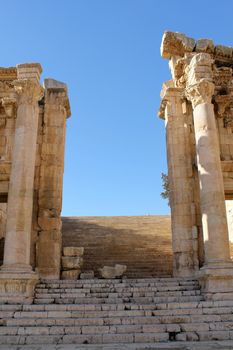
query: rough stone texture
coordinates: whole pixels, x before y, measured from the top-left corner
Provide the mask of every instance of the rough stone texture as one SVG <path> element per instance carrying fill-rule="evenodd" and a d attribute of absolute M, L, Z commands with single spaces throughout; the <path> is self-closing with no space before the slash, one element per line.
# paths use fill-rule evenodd
<path fill-rule="evenodd" d="M 84 271 L 86 272 L 82 272 L 80 275 L 80 279 L 93 279 L 94 277 L 94 271 Z"/>
<path fill-rule="evenodd" d="M 81 267 L 83 263 L 83 259 L 79 257 L 64 257 L 63 255 L 62 260 L 62 266 L 63 270 L 65 270 L 81 268 Z"/>
<path fill-rule="evenodd" d="M 72 257 L 72 256 L 75 257 L 73 256 L 79 257 L 83 256 L 84 252 L 84 247 L 64 247 L 63 250 L 63 256 Z"/>
<path fill-rule="evenodd" d="M 62 271 L 61 275 L 61 279 L 64 280 L 77 280 L 79 278 L 81 271 L 80 269 L 74 269 L 70 270 L 66 270 Z"/>
<path fill-rule="evenodd" d="M 169 216 L 134 216 L 130 217 L 62 217 L 62 225 L 63 247 L 69 246 L 84 247 L 84 262 L 82 272 L 93 270 L 96 276 L 98 276 L 98 269 L 104 266 L 113 266 L 117 264 L 127 265 L 127 277 L 135 277 L 170 276 L 172 273 L 172 253 L 170 220 Z"/>
<path fill-rule="evenodd" d="M 127 270 L 127 266 L 125 265 L 116 264 L 114 267 L 107 266 L 103 266 L 105 267 L 99 269 L 100 276 L 106 279 L 110 279 L 119 277 L 123 276 L 123 275 Z"/>

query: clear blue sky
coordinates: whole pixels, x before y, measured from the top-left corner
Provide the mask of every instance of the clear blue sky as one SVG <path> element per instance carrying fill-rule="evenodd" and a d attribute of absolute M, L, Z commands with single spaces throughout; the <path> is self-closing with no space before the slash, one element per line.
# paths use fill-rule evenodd
<path fill-rule="evenodd" d="M 0 66 L 9 66 L 26 62 L 40 62 L 43 67 L 43 78 L 51 77 L 68 83 L 72 114 L 67 124 L 67 135 L 63 202 L 63 215 L 122 215 L 165 214 L 170 212 L 165 200 L 160 197 L 161 187 L 160 172 L 166 172 L 166 157 L 164 123 L 157 116 L 160 100 L 160 91 L 163 80 L 170 79 L 168 62 L 162 59 L 159 51 L 162 35 L 165 30 L 179 31 L 195 38 L 212 38 L 218 44 L 233 45 L 233 0 L 223 1 L 143 0 L 0 0 L 1 10 L 1 49 Z"/>

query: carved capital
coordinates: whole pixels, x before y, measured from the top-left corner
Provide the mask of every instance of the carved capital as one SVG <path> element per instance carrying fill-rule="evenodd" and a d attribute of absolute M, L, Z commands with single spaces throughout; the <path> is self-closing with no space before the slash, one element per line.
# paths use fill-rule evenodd
<path fill-rule="evenodd" d="M 198 104 L 205 103 L 211 103 L 215 88 L 213 81 L 213 71 L 212 67 L 213 61 L 211 57 L 208 53 L 199 53 L 194 55 L 189 64 L 185 69 L 186 77 L 186 87 L 185 94 L 187 98 L 191 102 L 194 109 Z"/>
<path fill-rule="evenodd" d="M 218 115 L 219 117 L 223 117 L 227 108 L 229 107 L 232 102 L 232 96 L 230 95 L 217 95 L 214 100 L 215 100 L 218 110 Z"/>
<path fill-rule="evenodd" d="M 1 99 L 2 105 L 5 111 L 7 118 L 16 117 L 16 100 L 15 98 L 5 97 Z"/>
<path fill-rule="evenodd" d="M 204 103 L 211 103 L 215 88 L 215 86 L 212 82 L 205 79 L 203 79 L 198 83 L 187 87 L 185 91 L 185 94 L 187 98 L 192 104 L 193 108 L 194 108 L 198 105 Z"/>
<path fill-rule="evenodd" d="M 18 105 L 23 104 L 32 104 L 37 103 L 43 96 L 44 89 L 36 82 L 32 80 L 26 79 L 19 79 L 14 81 L 14 87 L 16 92 L 18 96 Z"/>
<path fill-rule="evenodd" d="M 164 84 L 163 87 L 161 94 L 162 99 L 160 107 L 158 114 L 160 118 L 165 119 L 165 110 L 167 107 L 167 113 L 170 115 L 176 115 L 178 110 L 179 110 L 179 106 L 182 106 L 185 101 L 184 90 L 181 88 L 177 88 L 173 87 L 168 84 Z M 182 107 L 182 111 L 184 115 L 187 112 L 185 112 Z"/>

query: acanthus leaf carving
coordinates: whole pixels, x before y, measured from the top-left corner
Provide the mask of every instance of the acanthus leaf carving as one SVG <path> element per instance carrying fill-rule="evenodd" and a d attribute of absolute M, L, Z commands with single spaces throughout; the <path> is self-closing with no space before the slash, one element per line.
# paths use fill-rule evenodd
<path fill-rule="evenodd" d="M 190 100 L 192 104 L 193 108 L 194 108 L 198 105 L 204 103 L 211 103 L 215 88 L 215 87 L 214 83 L 206 79 L 201 79 L 199 82 L 193 85 L 186 87 L 185 94 L 188 100 Z"/>

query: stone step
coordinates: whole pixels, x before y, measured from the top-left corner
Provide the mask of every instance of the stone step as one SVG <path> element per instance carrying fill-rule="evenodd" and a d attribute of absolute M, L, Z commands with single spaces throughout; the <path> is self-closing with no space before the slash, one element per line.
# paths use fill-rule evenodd
<path fill-rule="evenodd" d="M 67 324 L 69 325 L 82 324 L 89 324 L 93 322 L 99 324 L 116 324 L 123 323 L 121 324 L 156 323 L 168 323 L 191 322 L 195 323 L 202 322 L 233 322 L 233 310 L 227 310 L 223 308 L 218 311 L 211 309 L 202 310 L 190 309 L 164 310 L 149 310 L 145 311 L 141 310 L 115 311 L 77 311 L 70 312 L 65 311 L 33 312 L 20 312 L 16 313 L 6 312 L 1 312 L 0 326 L 9 325 L 33 325 L 37 324 L 44 325 Z"/>
<path fill-rule="evenodd" d="M 155 291 L 133 292 L 125 292 L 127 291 L 121 292 L 91 292 L 93 293 L 83 291 L 79 291 L 75 290 L 63 292 L 61 291 L 56 293 L 51 291 L 50 292 L 46 291 L 42 291 L 38 292 L 38 289 L 35 294 L 35 298 L 80 298 L 87 297 L 104 299 L 109 298 L 123 298 L 127 297 L 131 298 L 144 297 L 174 297 L 191 296 L 200 295 L 200 290 L 178 291 L 173 291 L 159 292 Z"/>
<path fill-rule="evenodd" d="M 4 326 L 47 326 L 64 325 L 69 326 L 92 325 L 113 325 L 154 324 L 179 324 L 190 323 L 194 324 L 204 323 L 212 325 L 215 321 L 223 324 L 229 324 L 233 322 L 233 317 L 232 310 L 224 313 L 219 312 L 218 314 L 214 313 L 208 313 L 204 314 L 200 312 L 202 310 L 188 309 L 183 313 L 184 309 L 179 310 L 183 312 L 172 312 L 168 313 L 166 310 L 143 312 L 122 312 L 118 311 L 112 312 L 91 312 L 87 313 L 81 312 L 65 312 L 57 311 L 45 313 L 46 312 L 30 313 L 26 313 L 16 314 L 13 318 L 6 314 L 1 321 L 1 328 Z"/>
<path fill-rule="evenodd" d="M 64 325 L 56 326 L 38 326 L 40 325 L 32 326 L 4 326 L 0 327 L 0 336 L 3 335 L 51 335 L 80 334 L 108 334 L 141 333 L 172 333 L 170 332 L 178 333 L 185 332 L 222 331 L 226 330 L 233 331 L 233 322 L 213 322 L 209 323 L 205 322 L 192 323 L 191 323 L 168 324 L 170 323 L 156 324 L 130 324 L 96 325 L 80 325 L 68 326 Z"/>
<path fill-rule="evenodd" d="M 51 311 L 56 310 L 61 311 L 66 310 L 85 311 L 118 310 L 137 310 L 141 309 L 146 310 L 182 310 L 191 309 L 199 311 L 207 312 L 208 309 L 214 311 L 221 310 L 222 313 L 224 309 L 225 310 L 231 311 L 233 307 L 233 300 L 220 300 L 218 301 L 201 301 L 197 302 L 191 301 L 192 302 L 169 303 L 165 303 L 157 304 L 153 303 L 145 304 L 134 304 L 130 303 L 112 304 L 81 304 L 41 304 L 22 305 L 16 304 L 0 304 L 0 311 L 10 312 L 19 311 Z"/>
<path fill-rule="evenodd" d="M 192 296 L 167 297 L 137 297 L 131 298 L 127 297 L 123 298 L 106 298 L 84 297 L 76 297 L 64 298 L 66 297 L 58 298 L 36 298 L 34 301 L 35 304 L 49 304 L 53 303 L 58 304 L 100 304 L 104 303 L 105 304 L 119 303 L 119 304 L 132 302 L 133 303 L 138 303 L 147 304 L 152 302 L 157 303 L 165 303 L 184 302 L 199 301 L 203 300 L 203 296 L 199 295 L 194 295 Z"/>
<path fill-rule="evenodd" d="M 94 284 L 102 285 L 103 284 L 117 284 L 121 285 L 123 284 L 127 285 L 144 284 L 148 285 L 149 284 L 165 284 L 163 285 L 172 284 L 196 284 L 198 280 L 191 278 L 176 278 L 166 277 L 163 277 L 159 278 L 141 278 L 129 279 L 125 278 L 119 279 L 103 279 L 99 278 L 78 280 L 74 281 L 75 280 L 42 280 L 39 284 L 39 285 L 52 284 L 57 284 L 61 285 L 70 283 L 76 285 L 89 284 L 93 285 Z"/>
<path fill-rule="evenodd" d="M 204 331 L 173 332 L 154 332 L 152 327 L 150 332 L 139 333 L 135 332 L 129 333 L 105 333 L 77 334 L 77 329 L 75 334 L 40 334 L 41 328 L 38 327 L 37 333 L 29 335 L 25 334 L 15 335 L 1 335 L 0 340 L 0 344 L 20 344 L 18 345 L 27 344 L 105 344 L 136 343 L 148 343 L 165 342 L 169 340 L 169 336 L 172 336 L 174 341 L 185 341 L 190 340 L 194 341 L 225 340 L 233 339 L 233 331 L 229 330 L 209 331 Z"/>
<path fill-rule="evenodd" d="M 124 292 L 140 292 L 151 291 L 160 292 L 175 291 L 192 290 L 196 290 L 200 288 L 198 284 L 195 285 L 189 285 L 185 286 L 175 285 L 163 287 L 155 286 L 146 286 L 148 287 L 143 286 L 143 287 L 139 286 L 133 287 L 129 286 L 123 287 L 108 286 L 108 287 L 103 286 L 99 287 L 77 287 L 75 288 L 71 287 L 73 286 L 64 288 L 63 286 L 60 287 L 58 286 L 55 288 L 47 286 L 48 287 L 36 287 L 36 292 L 47 292 L 51 293 L 55 292 L 78 292 L 78 291 L 86 293 L 101 292 L 110 292 L 108 291 L 121 293 Z"/>
<path fill-rule="evenodd" d="M 232 349 L 232 340 L 219 341 L 210 341 L 205 341 L 173 341 L 158 343 L 160 342 L 152 343 L 142 343 L 144 342 L 136 343 L 132 343 L 116 344 L 112 343 L 104 344 L 97 345 L 97 344 L 61 344 L 57 345 L 55 344 L 51 344 L 43 345 L 45 344 L 35 345 L 32 344 L 28 345 L 0 345 L 0 350 L 64 350 L 118 350 L 122 349 L 127 350 L 176 350 L 180 349 L 185 350 L 214 350 L 212 349 L 221 350 Z"/>

